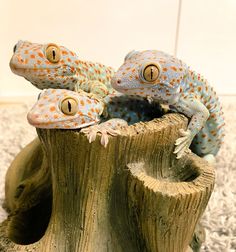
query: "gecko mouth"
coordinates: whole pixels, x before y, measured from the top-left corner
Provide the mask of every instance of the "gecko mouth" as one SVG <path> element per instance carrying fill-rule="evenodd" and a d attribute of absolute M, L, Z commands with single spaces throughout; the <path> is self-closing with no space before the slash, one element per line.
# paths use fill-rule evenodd
<path fill-rule="evenodd" d="M 13 63 L 11 60 L 10 62 L 10 68 L 12 72 L 18 75 L 22 75 L 28 72 L 31 73 L 29 72 L 34 72 L 47 71 L 49 69 L 57 69 L 61 67 L 62 66 L 49 66 L 45 68 L 28 67 L 24 67 L 17 65 L 19 64 Z"/>
<path fill-rule="evenodd" d="M 71 124 L 59 125 L 56 123 L 44 122 L 46 123 L 29 123 L 32 125 L 37 128 L 42 128 L 46 129 L 44 128 L 51 129 L 69 129 L 67 130 L 74 129 L 81 130 L 81 129 L 86 127 L 91 126 L 97 123 L 96 121 L 92 122 L 76 125 L 78 126 Z"/>

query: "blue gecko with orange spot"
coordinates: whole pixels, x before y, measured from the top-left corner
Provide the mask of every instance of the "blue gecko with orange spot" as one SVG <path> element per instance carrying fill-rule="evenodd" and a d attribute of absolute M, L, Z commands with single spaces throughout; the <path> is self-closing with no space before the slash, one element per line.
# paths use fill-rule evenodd
<path fill-rule="evenodd" d="M 22 76 L 29 81 L 39 89 L 52 88 L 75 90 L 79 89 L 96 94 L 100 97 L 106 96 L 109 92 L 111 78 L 115 71 L 110 67 L 108 67 L 99 63 L 95 63 L 87 61 L 81 61 L 76 54 L 65 47 L 57 45 L 53 43 L 43 44 L 33 43 L 26 41 L 19 41 L 15 46 L 13 50 L 14 53 L 10 62 L 10 69 L 16 74 Z"/>
<path fill-rule="evenodd" d="M 189 150 L 190 144 L 192 151 L 211 162 L 215 162 L 215 156 L 219 150 L 224 136 L 223 131 L 224 122 L 222 110 L 217 96 L 214 90 L 202 76 L 189 69 L 187 65 L 180 60 L 164 52 L 155 50 L 148 50 L 146 51 L 133 51 L 128 53 L 123 64 L 115 74 L 112 80 L 112 87 L 120 92 L 131 95 L 137 95 L 142 97 L 146 97 L 149 101 L 156 101 L 160 103 L 169 105 L 170 109 L 180 112 L 187 116 L 190 120 L 187 130 L 181 129 L 180 132 L 181 137 L 175 141 L 176 146 L 174 152 L 179 159 Z"/>
<path fill-rule="evenodd" d="M 39 128 L 60 129 L 79 129 L 86 134 L 90 142 L 95 140 L 97 133 L 101 133 L 101 142 L 105 147 L 108 143 L 108 135 L 116 136 L 119 133 L 118 128 L 122 127 L 142 121 L 148 121 L 160 116 L 159 115 L 158 108 L 155 104 L 149 104 L 147 101 L 133 98 L 116 93 L 117 94 L 110 94 L 102 100 L 92 96 L 88 93 L 83 91 L 76 92 L 63 89 L 45 89 L 40 94 L 37 102 L 29 112 L 27 116 L 28 122 L 35 127 Z M 107 105 L 107 110 L 104 112 L 104 106 Z"/>

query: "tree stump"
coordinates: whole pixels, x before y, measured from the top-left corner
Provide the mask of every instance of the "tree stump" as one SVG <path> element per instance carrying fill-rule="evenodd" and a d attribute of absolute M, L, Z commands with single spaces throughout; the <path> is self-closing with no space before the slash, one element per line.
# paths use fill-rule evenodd
<path fill-rule="evenodd" d="M 146 123 L 139 123 L 122 130 L 119 136 L 110 138 L 107 148 L 101 146 L 99 137 L 90 145 L 85 135 L 77 130 L 56 130 L 38 129 L 37 132 L 42 144 L 43 150 L 39 146 L 39 142 L 32 142 L 33 147 L 28 148 L 33 160 L 27 162 L 27 169 L 31 183 L 29 187 L 26 182 L 19 193 L 19 185 L 28 178 L 20 168 L 11 168 L 7 177 L 7 183 L 6 204 L 11 212 L 15 212 L 14 219 L 10 218 L 0 225 L 0 251 L 77 252 L 82 251 L 115 252 L 126 251 L 181 252 L 186 251 L 192 239 L 196 225 L 205 209 L 214 186 L 214 170 L 207 162 L 193 154 L 189 154 L 177 161 L 173 153 L 175 141 L 178 137 L 178 129 L 187 127 L 187 120 L 184 116 L 177 114 L 170 114 Z M 33 223 L 39 220 L 47 224 L 37 241 L 33 244 L 23 245 L 18 244 L 27 244 L 27 239 L 23 241 L 18 237 L 17 232 L 24 230 L 24 223 L 30 215 Z M 27 190 L 30 196 L 31 188 L 36 197 L 31 198 L 32 210 L 27 203 L 27 197 L 19 204 L 14 204 Z M 38 225 L 31 225 L 31 232 L 37 232 Z M 38 159 L 39 154 L 42 155 L 41 164 Z M 13 177 L 19 175 L 17 180 Z M 13 180 L 15 185 L 10 184 Z M 15 187 L 10 190 L 11 185 Z"/>

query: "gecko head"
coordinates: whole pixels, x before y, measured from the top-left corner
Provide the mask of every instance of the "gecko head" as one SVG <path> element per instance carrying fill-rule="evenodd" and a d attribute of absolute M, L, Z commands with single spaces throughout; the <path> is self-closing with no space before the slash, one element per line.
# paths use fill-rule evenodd
<path fill-rule="evenodd" d="M 117 71 L 112 79 L 112 84 L 113 88 L 120 92 L 133 95 L 144 96 L 154 96 L 157 92 L 161 93 L 162 92 L 166 94 L 176 93 L 187 72 L 188 68 L 183 62 L 163 52 L 154 50 L 149 50 L 145 51 L 132 51 L 126 55 L 123 65 Z"/>
<path fill-rule="evenodd" d="M 22 76 L 29 81 L 34 85 L 40 89 L 49 88 L 56 88 L 73 89 L 73 87 L 77 81 L 77 76 L 76 65 L 78 65 L 78 58 L 75 53 L 62 46 L 57 45 L 53 43 L 43 44 L 32 43 L 27 41 L 20 41 L 13 47 L 13 55 L 10 61 L 10 67 L 13 73 Z"/>
<path fill-rule="evenodd" d="M 97 123 L 99 120 L 99 116 L 103 110 L 103 106 L 99 101 L 94 98 L 90 98 L 87 93 L 83 92 L 77 93 L 73 91 L 60 89 L 44 89 L 39 95 L 38 101 L 36 103 L 27 115 L 28 122 L 35 127 L 40 128 L 50 128 L 69 129 L 73 129 L 82 128 Z"/>

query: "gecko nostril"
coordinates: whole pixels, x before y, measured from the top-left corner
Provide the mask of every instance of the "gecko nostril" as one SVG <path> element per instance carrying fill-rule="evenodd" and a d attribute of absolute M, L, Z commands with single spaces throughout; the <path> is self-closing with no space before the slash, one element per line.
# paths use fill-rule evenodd
<path fill-rule="evenodd" d="M 121 82 L 121 80 L 119 78 L 117 81 L 117 84 L 120 84 Z"/>

